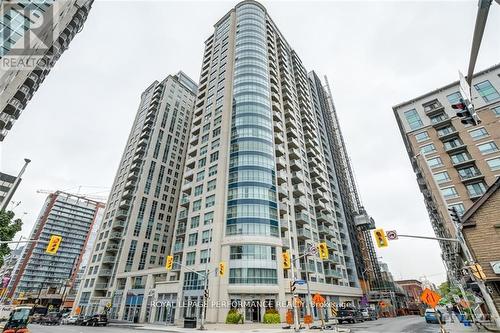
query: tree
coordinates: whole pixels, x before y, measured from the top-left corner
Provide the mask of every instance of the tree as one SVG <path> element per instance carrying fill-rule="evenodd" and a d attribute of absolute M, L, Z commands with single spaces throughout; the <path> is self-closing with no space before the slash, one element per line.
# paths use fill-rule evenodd
<path fill-rule="evenodd" d="M 22 222 L 20 218 L 15 219 L 15 214 L 11 211 L 0 211 L 0 241 L 11 241 L 14 237 L 17 232 L 21 231 Z M 3 258 L 10 253 L 10 249 L 8 244 L 0 244 L 0 266 L 2 266 L 4 261 Z"/>

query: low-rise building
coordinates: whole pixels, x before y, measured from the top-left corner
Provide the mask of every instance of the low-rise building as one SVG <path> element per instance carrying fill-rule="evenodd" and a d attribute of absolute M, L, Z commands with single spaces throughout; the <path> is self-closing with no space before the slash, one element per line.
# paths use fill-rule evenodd
<path fill-rule="evenodd" d="M 496 309 L 500 312 L 500 190 L 500 178 L 497 178 L 496 182 L 489 187 L 485 194 L 472 205 L 462 216 L 463 230 L 464 237 L 475 261 L 480 264 L 485 275 L 485 284 L 495 304 Z"/>

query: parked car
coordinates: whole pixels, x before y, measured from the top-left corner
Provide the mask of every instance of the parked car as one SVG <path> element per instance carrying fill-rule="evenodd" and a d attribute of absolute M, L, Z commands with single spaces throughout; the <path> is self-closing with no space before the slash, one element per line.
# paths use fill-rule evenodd
<path fill-rule="evenodd" d="M 338 313 L 337 318 L 339 323 L 341 323 L 345 322 L 350 323 L 363 322 L 364 320 L 363 316 L 361 312 L 361 311 L 354 309 L 342 309 L 338 311 Z"/>
<path fill-rule="evenodd" d="M 75 320 L 75 325 L 86 326 L 92 317 L 93 316 L 89 316 L 79 315 L 76 321 Z"/>
<path fill-rule="evenodd" d="M 91 316 L 90 320 L 87 322 L 87 326 L 107 326 L 108 322 L 107 315 L 103 314 L 97 314 L 92 316 Z"/>
<path fill-rule="evenodd" d="M 425 312 L 424 316 L 427 323 L 432 323 L 439 324 L 440 320 L 442 322 L 440 323 L 445 323 L 444 318 L 442 314 L 439 310 L 430 309 L 426 309 Z"/>
<path fill-rule="evenodd" d="M 52 313 L 48 313 L 46 316 L 42 316 L 40 320 L 39 321 L 40 324 L 45 325 L 60 325 L 61 323 L 61 319 L 62 315 L 60 313 L 56 312 L 50 312 Z"/>
<path fill-rule="evenodd" d="M 369 320 L 369 321 L 373 320 L 377 320 L 377 315 L 376 311 L 372 308 L 368 307 L 360 310 L 364 320 Z"/>
<path fill-rule="evenodd" d="M 70 316 L 65 316 L 62 320 L 62 324 L 68 325 L 72 325 L 76 324 L 77 320 L 78 320 L 79 316 L 73 315 L 74 316 L 68 315 Z"/>

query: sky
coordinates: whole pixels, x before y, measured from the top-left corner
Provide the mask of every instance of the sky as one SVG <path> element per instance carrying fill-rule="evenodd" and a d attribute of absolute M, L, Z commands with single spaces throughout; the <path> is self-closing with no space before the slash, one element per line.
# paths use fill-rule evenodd
<path fill-rule="evenodd" d="M 306 68 L 328 76 L 334 99 L 364 205 L 379 227 L 404 234 L 433 235 L 425 207 L 392 111 L 393 106 L 458 79 L 458 69 L 466 73 L 477 7 L 477 1 L 263 1 L 275 23 L 301 58 Z M 111 185 L 140 100 L 140 94 L 150 83 L 182 70 L 198 82 L 205 41 L 213 31 L 213 26 L 237 1 L 104 1 L 96 0 L 82 32 L 77 35 L 34 96 L 0 147 L 0 170 L 16 175 L 26 156 L 32 161 L 14 198 L 19 204 L 14 211 L 24 219 L 23 235 L 28 235 L 47 195 L 36 190 L 66 190 L 82 194 L 105 195 Z M 400 239 L 391 243 L 388 248 L 378 250 L 381 260 L 387 262 L 395 278 L 427 278 L 436 284 L 446 279 L 437 241 Z M 500 45 L 497 34 L 500 29 L 500 6 L 493 2 L 476 68 L 480 70 L 500 62 Z"/>

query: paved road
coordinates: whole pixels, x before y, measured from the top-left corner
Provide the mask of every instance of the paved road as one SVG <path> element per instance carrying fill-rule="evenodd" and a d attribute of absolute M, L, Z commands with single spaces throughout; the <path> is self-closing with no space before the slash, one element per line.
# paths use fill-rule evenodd
<path fill-rule="evenodd" d="M 407 317 L 389 318 L 385 318 L 374 321 L 370 321 L 356 324 L 342 325 L 340 327 L 350 328 L 353 333 L 439 333 L 439 326 L 434 324 L 427 324 L 422 317 L 414 316 L 405 316 Z M 164 326 L 156 326 L 155 329 L 147 329 L 135 330 L 131 327 L 115 327 L 111 326 L 107 327 L 97 327 L 65 326 L 50 326 L 30 325 L 30 331 L 33 333 L 115 333 L 142 332 L 146 333 L 161 332 L 168 332 L 169 328 Z M 244 332 L 253 333 L 257 332 L 264 333 L 276 333 L 281 332 L 290 333 L 290 330 L 272 329 L 251 329 L 247 327 L 243 330 L 239 330 L 235 325 L 233 332 Z M 180 332 L 184 333 L 193 332 L 201 332 L 194 330 L 187 330 L 172 327 L 170 332 Z M 448 333 L 461 333 L 465 331 L 459 330 L 449 329 Z M 225 328 L 217 331 L 230 333 Z M 316 330 L 311 330 L 307 332 L 320 332 Z M 204 331 L 208 333 L 215 331 Z"/>

